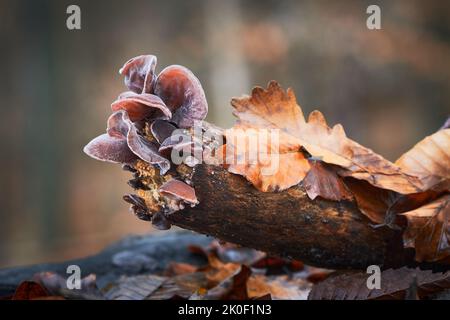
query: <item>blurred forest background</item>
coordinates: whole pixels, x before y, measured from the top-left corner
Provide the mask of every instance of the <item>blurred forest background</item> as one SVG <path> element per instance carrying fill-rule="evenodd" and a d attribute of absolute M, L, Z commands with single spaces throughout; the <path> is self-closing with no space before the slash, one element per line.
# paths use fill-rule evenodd
<path fill-rule="evenodd" d="M 320 1 L 316 0 L 250 1 L 239 0 L 87 1 L 0 0 L 0 90 L 1 130 L 0 267 L 61 260 L 93 253 L 126 234 L 152 232 L 152 227 L 129 213 L 127 204 L 122 201 L 122 195 L 130 191 L 126 183 L 129 175 L 116 165 L 102 163 L 89 158 L 82 152 L 83 146 L 92 138 L 104 132 L 111 103 L 125 88 L 118 70 L 127 59 L 148 52 L 158 56 L 158 71 L 168 64 L 182 64 L 193 70 L 204 86 L 210 106 L 208 120 L 224 127 L 233 125 L 229 98 L 249 92 L 254 85 L 265 85 L 271 78 L 295 90 L 299 102 L 307 113 L 317 108 L 324 112 L 330 124 L 341 122 L 351 137 L 393 161 L 421 138 L 440 127 L 450 112 L 450 0 L 419 1 Z M 69 31 L 66 27 L 66 8 L 70 3 L 81 6 L 82 30 Z M 381 6 L 382 30 L 374 31 L 366 29 L 366 7 L 375 3 Z"/>

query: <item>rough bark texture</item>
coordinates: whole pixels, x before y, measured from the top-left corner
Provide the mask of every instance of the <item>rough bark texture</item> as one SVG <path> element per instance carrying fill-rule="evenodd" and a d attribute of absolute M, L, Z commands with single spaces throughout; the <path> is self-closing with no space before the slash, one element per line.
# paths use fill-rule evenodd
<path fill-rule="evenodd" d="M 274 254 L 299 259 L 310 265 L 335 269 L 363 268 L 373 264 L 389 267 L 403 264 L 407 259 L 407 253 L 401 250 L 401 238 L 399 233 L 385 227 L 375 229 L 370 225 L 370 221 L 359 211 L 355 203 L 346 201 L 336 202 L 319 199 L 310 200 L 300 185 L 282 192 L 264 193 L 257 190 L 241 176 L 235 175 L 219 167 L 199 165 L 194 168 L 193 182 L 200 203 L 195 208 L 188 208 L 170 215 L 169 220 L 175 225 L 201 233 L 211 235 L 223 240 L 264 251 Z"/>

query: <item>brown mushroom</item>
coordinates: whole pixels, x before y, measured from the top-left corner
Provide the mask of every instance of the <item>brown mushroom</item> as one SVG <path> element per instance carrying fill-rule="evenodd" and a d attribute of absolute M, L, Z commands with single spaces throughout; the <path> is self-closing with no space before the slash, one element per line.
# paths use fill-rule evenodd
<path fill-rule="evenodd" d="M 113 163 L 132 163 L 138 158 L 129 148 L 127 142 L 128 126 L 123 123 L 120 119 L 121 116 L 114 114 L 108 118 L 107 132 L 95 138 L 86 145 L 83 150 L 86 154 L 95 159 Z"/>
<path fill-rule="evenodd" d="M 153 121 L 150 126 L 150 130 L 153 136 L 157 141 L 160 144 L 169 137 L 170 137 L 173 132 L 173 131 L 177 129 L 174 125 L 167 121 L 166 121 L 158 119 L 154 121 Z"/>
<path fill-rule="evenodd" d="M 155 71 L 157 60 L 156 56 L 152 55 L 142 55 L 133 58 L 127 61 L 124 65 L 118 72 L 126 77 L 124 81 L 127 87 L 132 91 L 136 93 L 152 93 L 156 78 Z"/>
<path fill-rule="evenodd" d="M 204 119 L 208 111 L 208 107 L 204 91 L 199 81 L 191 71 L 183 66 L 176 65 L 172 65 L 165 68 L 158 76 L 155 84 L 154 93 L 162 99 L 173 114 L 172 121 L 182 128 L 188 128 L 193 126 L 195 121 Z"/>
<path fill-rule="evenodd" d="M 141 135 L 139 133 L 134 123 L 130 120 L 126 111 L 120 110 L 111 115 L 108 121 L 107 133 L 96 138 L 86 145 L 84 152 L 88 155 L 96 159 L 116 163 L 130 163 L 139 158 L 151 164 L 159 166 L 161 174 L 165 174 L 170 168 L 170 164 L 169 160 L 161 156 L 158 152 L 158 146 Z"/>
<path fill-rule="evenodd" d="M 157 95 L 146 93 L 140 94 L 130 91 L 122 93 L 111 105 L 112 111 L 126 110 L 130 118 L 133 122 L 139 121 L 151 116 L 154 118 L 169 119 L 172 117 L 172 113 L 162 100 Z"/>
<path fill-rule="evenodd" d="M 187 184 L 179 180 L 175 179 L 171 179 L 163 184 L 159 189 L 160 194 L 174 199 L 183 201 L 193 205 L 197 204 L 198 202 L 197 198 L 195 194 L 195 189 Z"/>

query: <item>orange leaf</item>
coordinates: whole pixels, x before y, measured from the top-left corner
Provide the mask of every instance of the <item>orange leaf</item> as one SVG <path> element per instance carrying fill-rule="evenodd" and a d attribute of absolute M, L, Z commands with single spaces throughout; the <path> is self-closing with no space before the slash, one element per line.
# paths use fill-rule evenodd
<path fill-rule="evenodd" d="M 342 176 L 351 176 L 358 179 L 365 180 L 377 187 L 387 189 L 406 194 L 421 191 L 420 182 L 417 178 L 403 173 L 399 167 L 370 150 L 347 138 L 342 126 L 338 124 L 332 128 L 328 127 L 323 115 L 318 111 L 312 112 L 306 122 L 292 89 L 285 91 L 275 82 L 271 81 L 266 89 L 258 87 L 254 88 L 251 95 L 233 99 L 231 103 L 234 108 L 234 115 L 238 117 L 236 125 L 231 129 L 225 131 L 227 142 L 227 163 L 229 171 L 235 173 L 243 175 L 261 191 L 282 190 L 294 185 L 303 180 L 310 168 L 306 158 L 310 155 L 321 160 L 326 163 L 336 165 L 342 168 L 338 173 Z M 265 130 L 278 132 L 278 141 L 274 144 L 271 139 L 264 139 L 258 144 L 257 157 L 249 157 L 248 141 L 254 134 Z M 263 169 L 274 166 L 274 161 L 278 161 L 278 169 L 275 173 L 264 174 Z M 265 161 L 261 161 L 260 155 L 265 156 Z M 236 145 L 241 142 L 241 149 Z"/>

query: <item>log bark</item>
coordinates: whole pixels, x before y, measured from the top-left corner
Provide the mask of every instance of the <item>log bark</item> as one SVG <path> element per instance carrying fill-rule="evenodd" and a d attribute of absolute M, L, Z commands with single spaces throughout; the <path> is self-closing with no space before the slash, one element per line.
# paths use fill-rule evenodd
<path fill-rule="evenodd" d="M 335 269 L 362 269 L 374 264 L 384 267 L 393 267 L 406 264 L 410 257 L 410 253 L 402 249 L 401 234 L 386 227 L 374 228 L 369 221 L 359 210 L 355 203 L 347 201 L 334 202 L 321 199 L 310 200 L 300 185 L 291 188 L 282 192 L 264 193 L 257 190 L 241 176 L 232 174 L 219 167 L 202 164 L 194 167 L 193 182 L 199 203 L 196 207 L 184 209 L 169 216 L 170 223 L 183 228 L 210 235 L 222 240 L 253 248 L 277 255 L 301 260 L 308 264 L 320 267 Z"/>

